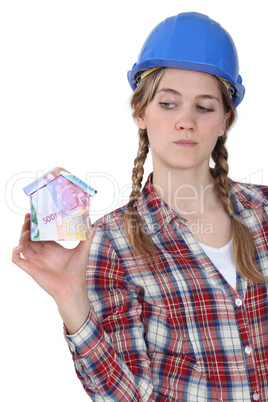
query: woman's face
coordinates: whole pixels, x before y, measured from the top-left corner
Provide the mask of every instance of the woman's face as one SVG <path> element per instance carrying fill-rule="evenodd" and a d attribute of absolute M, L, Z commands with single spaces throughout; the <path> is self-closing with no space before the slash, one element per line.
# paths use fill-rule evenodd
<path fill-rule="evenodd" d="M 176 69 L 167 69 L 161 79 L 155 97 L 147 107 L 144 113 L 136 118 L 138 126 L 143 129 L 147 129 L 148 136 L 152 154 L 154 169 L 185 169 L 205 167 L 209 167 L 209 157 L 214 148 L 218 137 L 224 135 L 226 120 L 229 115 L 225 113 L 222 100 L 221 91 L 218 86 L 215 77 L 207 73 Z"/>

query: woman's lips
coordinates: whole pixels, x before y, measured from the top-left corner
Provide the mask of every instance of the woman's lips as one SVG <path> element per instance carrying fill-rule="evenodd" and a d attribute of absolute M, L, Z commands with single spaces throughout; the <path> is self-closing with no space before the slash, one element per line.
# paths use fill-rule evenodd
<path fill-rule="evenodd" d="M 174 143 L 180 146 L 185 147 L 192 148 L 196 146 L 197 144 L 198 143 L 192 140 L 189 140 L 183 139 L 181 140 L 175 141 Z"/>

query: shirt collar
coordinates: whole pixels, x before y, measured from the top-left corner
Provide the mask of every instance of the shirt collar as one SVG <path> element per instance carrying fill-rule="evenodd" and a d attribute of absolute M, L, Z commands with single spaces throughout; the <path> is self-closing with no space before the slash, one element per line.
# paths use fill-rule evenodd
<path fill-rule="evenodd" d="M 139 198 L 136 205 L 137 207 L 137 211 L 146 224 L 150 233 L 154 234 L 162 230 L 168 224 L 174 219 L 177 218 L 182 226 L 184 226 L 188 223 L 182 218 L 163 201 L 156 193 L 153 187 L 152 178 L 152 174 L 151 172 L 143 189 L 142 194 Z"/>
<path fill-rule="evenodd" d="M 251 184 L 246 184 L 237 182 L 230 180 L 231 197 L 234 205 L 235 213 L 241 216 L 245 212 L 249 210 L 253 210 L 262 209 L 268 206 L 268 188 L 265 186 L 259 186 Z"/>
<path fill-rule="evenodd" d="M 150 234 L 155 234 L 160 231 L 174 219 L 177 219 L 180 226 L 185 228 L 188 223 L 166 204 L 155 192 L 152 181 L 153 174 L 151 173 L 148 178 L 141 195 L 136 203 L 137 211 L 146 225 Z M 263 186 L 258 186 L 240 183 L 230 180 L 231 197 L 234 205 L 235 213 L 241 216 L 245 211 L 263 208 L 264 206 L 268 206 L 268 188 Z"/>

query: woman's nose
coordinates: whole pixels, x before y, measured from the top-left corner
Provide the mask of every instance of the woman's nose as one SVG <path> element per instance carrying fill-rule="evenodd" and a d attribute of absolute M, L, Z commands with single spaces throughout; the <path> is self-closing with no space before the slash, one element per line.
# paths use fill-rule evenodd
<path fill-rule="evenodd" d="M 193 131 L 195 128 L 196 124 L 194 115 L 193 111 L 187 108 L 183 108 L 181 109 L 180 109 L 176 118 L 176 129 L 179 130 Z"/>

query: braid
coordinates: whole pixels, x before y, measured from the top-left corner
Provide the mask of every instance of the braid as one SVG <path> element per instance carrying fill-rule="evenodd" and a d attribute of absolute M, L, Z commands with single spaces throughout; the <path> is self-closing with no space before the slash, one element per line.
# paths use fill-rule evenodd
<path fill-rule="evenodd" d="M 227 139 L 227 135 L 226 132 L 223 136 L 219 137 L 215 147 L 211 155 L 213 160 L 215 164 L 213 175 L 214 179 L 215 187 L 217 190 L 221 201 L 227 214 L 231 216 L 234 212 L 232 203 L 230 197 L 230 191 L 228 175 L 229 171 L 229 168 L 227 160 L 228 158 L 228 152 L 225 146 L 225 143 Z"/>
<path fill-rule="evenodd" d="M 124 214 L 124 222 L 125 232 L 127 237 L 136 257 L 137 257 L 137 252 L 140 252 L 143 256 L 147 256 L 151 255 L 155 260 L 155 250 L 153 244 L 150 239 L 146 234 L 143 229 L 143 223 L 140 217 L 134 208 L 135 201 L 139 198 L 144 171 L 144 165 L 149 149 L 149 145 L 147 133 L 147 130 L 140 129 L 139 132 L 140 138 L 139 143 L 139 147 L 138 151 L 137 156 L 134 162 L 134 167 L 132 173 L 132 191 L 130 197 L 130 201 L 127 206 L 126 210 Z"/>
<path fill-rule="evenodd" d="M 139 253 L 149 261 L 149 257 L 151 257 L 157 267 L 155 248 L 150 238 L 148 237 L 143 228 L 143 222 L 134 208 L 134 204 L 141 194 L 141 189 L 144 172 L 144 164 L 146 160 L 149 149 L 149 142 L 146 129 L 139 129 L 139 146 L 132 173 L 132 191 L 130 195 L 130 200 L 126 208 L 124 215 L 124 228 L 128 241 L 134 252 L 135 256 Z M 134 92 L 131 101 L 131 106 L 134 108 L 133 117 L 143 114 L 147 106 L 153 99 L 162 76 L 166 68 L 160 68 L 153 72 L 143 79 Z"/>
<path fill-rule="evenodd" d="M 144 172 L 144 164 L 147 157 L 147 155 L 149 151 L 149 143 L 148 141 L 147 130 L 140 129 L 139 132 L 139 148 L 137 154 L 137 156 L 134 162 L 134 167 L 132 171 L 132 191 L 130 195 L 130 203 L 133 205 L 140 195 L 140 193 Z"/>
<path fill-rule="evenodd" d="M 228 215 L 233 218 L 233 250 L 234 258 L 237 270 L 241 276 L 254 283 L 264 283 L 268 278 L 260 274 L 254 266 L 255 248 L 253 238 L 250 231 L 239 217 L 234 214 L 234 207 L 230 195 L 230 191 L 228 175 L 229 168 L 227 163 L 228 153 L 225 144 L 227 137 L 226 132 L 223 136 L 219 137 L 216 145 L 212 153 L 212 157 L 215 163 L 215 168 L 213 173 L 215 186 L 221 201 Z"/>

